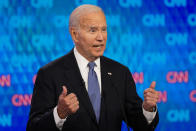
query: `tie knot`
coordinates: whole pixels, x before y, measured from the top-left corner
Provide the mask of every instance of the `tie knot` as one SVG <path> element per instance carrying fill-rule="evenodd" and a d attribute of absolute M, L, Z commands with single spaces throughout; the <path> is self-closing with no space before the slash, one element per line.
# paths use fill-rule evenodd
<path fill-rule="evenodd" d="M 94 69 L 94 66 L 96 66 L 95 62 L 89 62 L 88 65 L 89 69 Z"/>

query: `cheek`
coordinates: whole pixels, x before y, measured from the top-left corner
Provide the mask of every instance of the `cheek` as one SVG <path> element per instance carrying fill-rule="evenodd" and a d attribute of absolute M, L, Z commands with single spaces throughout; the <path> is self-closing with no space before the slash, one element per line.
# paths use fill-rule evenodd
<path fill-rule="evenodd" d="M 86 49 L 90 47 L 91 43 L 91 39 L 88 38 L 90 37 L 84 36 L 80 37 L 80 38 L 79 42 L 80 40 L 80 45 L 84 48 Z"/>
<path fill-rule="evenodd" d="M 107 33 L 103 35 L 105 42 L 107 39 Z"/>
<path fill-rule="evenodd" d="M 85 43 L 83 43 L 87 46 L 85 47 L 92 48 L 94 47 L 92 47 L 95 42 L 96 44 L 96 42 L 95 38 L 91 37 L 88 37 L 85 41 Z"/>
<path fill-rule="evenodd" d="M 92 35 L 88 34 L 90 35 L 85 35 L 83 38 L 84 42 L 88 44 L 88 45 L 93 44 L 93 43 L 95 39 L 95 35 Z"/>

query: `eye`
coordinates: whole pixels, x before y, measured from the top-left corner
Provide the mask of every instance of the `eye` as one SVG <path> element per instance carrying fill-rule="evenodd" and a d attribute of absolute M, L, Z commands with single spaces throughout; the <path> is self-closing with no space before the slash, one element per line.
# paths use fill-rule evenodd
<path fill-rule="evenodd" d="M 89 30 L 90 33 L 94 33 L 97 32 L 98 28 L 96 27 L 90 27 Z"/>
<path fill-rule="evenodd" d="M 103 27 L 105 28 L 102 28 L 102 31 L 105 32 L 107 31 L 107 28 Z"/>
<path fill-rule="evenodd" d="M 92 28 L 91 27 L 90 32 L 96 32 L 96 29 Z"/>

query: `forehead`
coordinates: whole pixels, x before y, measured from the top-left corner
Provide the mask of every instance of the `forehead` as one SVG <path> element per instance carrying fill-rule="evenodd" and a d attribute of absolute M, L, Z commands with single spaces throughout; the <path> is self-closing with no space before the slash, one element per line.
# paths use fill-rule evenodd
<path fill-rule="evenodd" d="M 86 26 L 84 27 L 89 26 L 106 26 L 106 20 L 105 16 L 103 12 L 99 11 L 100 12 L 96 12 L 85 14 L 87 15 L 82 15 L 80 18 L 80 26 Z"/>

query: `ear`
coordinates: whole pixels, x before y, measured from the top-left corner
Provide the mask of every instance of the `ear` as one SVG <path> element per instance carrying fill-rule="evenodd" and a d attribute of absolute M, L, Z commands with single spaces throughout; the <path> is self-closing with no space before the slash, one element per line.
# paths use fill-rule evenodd
<path fill-rule="evenodd" d="M 78 32 L 76 28 L 72 27 L 71 26 L 69 30 L 72 38 L 72 39 L 74 42 L 75 43 L 79 42 L 78 41 Z"/>

